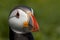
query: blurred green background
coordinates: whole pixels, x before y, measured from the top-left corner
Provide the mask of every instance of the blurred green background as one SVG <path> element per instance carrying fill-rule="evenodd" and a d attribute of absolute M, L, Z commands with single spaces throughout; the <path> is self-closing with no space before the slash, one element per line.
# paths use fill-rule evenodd
<path fill-rule="evenodd" d="M 8 16 L 11 10 L 16 6 L 20 5 L 24 5 L 30 7 L 34 9 L 35 16 L 38 22 L 40 27 L 40 31 L 38 32 L 33 33 L 33 35 L 35 39 L 36 40 L 60 40 L 60 0 L 0 0 L 0 40 L 9 40 L 9 31 L 8 20 Z"/>

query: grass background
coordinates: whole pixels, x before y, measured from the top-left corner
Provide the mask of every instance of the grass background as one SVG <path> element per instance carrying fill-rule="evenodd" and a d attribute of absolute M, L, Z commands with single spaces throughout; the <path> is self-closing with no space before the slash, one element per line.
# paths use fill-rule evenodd
<path fill-rule="evenodd" d="M 35 39 L 36 40 L 60 40 L 60 0 L 0 0 L 0 40 L 9 40 L 9 31 L 8 20 L 8 16 L 12 8 L 13 9 L 15 6 L 19 5 L 23 5 L 28 6 L 34 9 L 35 16 L 38 22 L 40 27 L 40 31 L 38 32 L 33 33 L 33 35 Z"/>

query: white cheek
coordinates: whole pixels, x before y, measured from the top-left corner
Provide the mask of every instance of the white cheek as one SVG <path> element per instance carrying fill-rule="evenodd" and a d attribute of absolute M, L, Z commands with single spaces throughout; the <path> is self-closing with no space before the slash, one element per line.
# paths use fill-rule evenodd
<path fill-rule="evenodd" d="M 17 9 L 13 11 L 10 15 L 10 17 L 12 17 L 16 15 L 17 11 Z"/>
<path fill-rule="evenodd" d="M 28 19 L 27 14 L 23 11 L 18 9 L 19 14 L 20 14 L 19 18 L 13 17 L 9 18 L 9 24 L 12 29 L 16 30 L 17 29 L 17 31 L 20 31 L 20 28 L 23 28 L 24 22 L 27 21 L 28 21 Z M 16 29 L 14 29 L 15 27 Z"/>
<path fill-rule="evenodd" d="M 27 14 L 23 14 L 19 16 L 21 17 L 19 19 L 21 22 L 22 23 L 26 21 L 28 21 L 28 19 Z"/>
<path fill-rule="evenodd" d="M 12 27 L 19 27 L 17 28 L 23 27 L 25 21 L 28 21 L 27 14 L 23 16 L 21 16 L 18 18 L 14 17 L 9 19 L 9 25 Z"/>
<path fill-rule="evenodd" d="M 11 27 L 19 27 L 19 20 L 16 18 L 14 17 L 9 19 L 9 23 Z M 21 26 L 21 25 L 20 24 L 20 26 Z"/>

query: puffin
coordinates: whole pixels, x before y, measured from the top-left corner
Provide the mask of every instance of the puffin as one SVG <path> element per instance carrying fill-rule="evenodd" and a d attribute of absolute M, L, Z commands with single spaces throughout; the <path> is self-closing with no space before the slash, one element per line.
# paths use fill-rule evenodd
<path fill-rule="evenodd" d="M 10 13 L 8 18 L 9 30 L 9 40 L 34 40 L 34 38 L 32 34 L 32 32 L 37 32 L 39 30 L 39 26 L 37 21 L 35 17 L 34 16 L 33 9 L 29 7 L 25 6 L 18 6 L 14 8 L 13 8 Z"/>

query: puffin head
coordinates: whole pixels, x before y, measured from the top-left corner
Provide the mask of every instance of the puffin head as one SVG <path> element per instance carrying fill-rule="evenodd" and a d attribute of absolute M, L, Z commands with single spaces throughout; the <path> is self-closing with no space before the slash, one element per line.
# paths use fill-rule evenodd
<path fill-rule="evenodd" d="M 8 19 L 9 25 L 14 32 L 17 32 L 18 31 L 18 32 L 21 32 L 23 30 L 23 32 L 26 30 L 27 32 L 29 28 L 31 28 L 31 31 L 37 31 L 39 28 L 38 28 L 39 27 L 38 24 L 34 16 L 34 14 L 33 14 L 33 9 L 32 8 L 26 7 L 25 6 L 19 6 L 19 7 L 14 8 L 13 10 L 10 12 L 9 19 Z M 23 28 L 26 28 L 26 29 Z M 27 30 L 26 29 L 27 29 Z"/>

